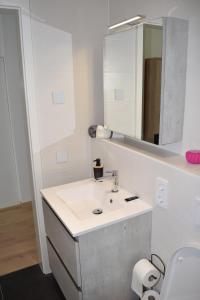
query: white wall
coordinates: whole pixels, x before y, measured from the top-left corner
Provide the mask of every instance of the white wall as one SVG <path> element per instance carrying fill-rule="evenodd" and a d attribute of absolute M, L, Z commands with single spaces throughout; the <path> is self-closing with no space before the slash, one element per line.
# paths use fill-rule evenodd
<path fill-rule="evenodd" d="M 200 148 L 200 138 L 199 133 L 200 122 L 199 113 L 200 109 L 199 92 L 199 87 L 200 75 L 199 71 L 200 67 L 200 54 L 199 50 L 200 46 L 200 37 L 199 33 L 200 23 L 200 1 L 196 0 L 186 1 L 188 0 L 160 0 L 162 1 L 152 0 L 147 1 L 145 0 L 108 0 L 110 8 L 110 24 L 113 24 L 130 17 L 140 14 L 145 15 L 149 18 L 158 18 L 164 16 L 171 16 L 183 18 L 189 20 L 189 34 L 188 53 L 187 74 L 186 97 L 185 117 L 183 139 L 182 143 L 170 145 L 168 148 L 181 153 L 184 153 L 186 149 L 195 148 Z"/>
<path fill-rule="evenodd" d="M 4 58 L 8 91 L 8 99 L 10 106 L 11 119 L 12 125 L 14 146 L 16 161 L 18 179 L 19 187 L 19 193 L 20 191 L 19 199 L 13 199 L 13 201 L 19 201 L 24 202 L 33 200 L 33 187 L 31 170 L 30 155 L 27 126 L 26 111 L 25 101 L 24 86 L 21 55 L 20 40 L 19 25 L 17 13 L 2 11 L 1 15 L 1 42 L 1 54 Z"/>
<path fill-rule="evenodd" d="M 18 204 L 20 200 L 18 180 L 17 179 L 17 173 L 15 160 L 14 151 L 12 140 L 12 130 L 11 126 L 9 109 L 7 93 L 6 85 L 6 81 L 5 66 L 4 60 L 1 56 L 0 61 L 0 137 L 1 141 L 0 154 L 0 167 L 1 165 L 0 172 L 0 208 L 11 206 Z"/>
<path fill-rule="evenodd" d="M 35 57 L 35 75 L 37 88 L 36 92 L 37 96 L 38 112 L 41 130 L 40 132 L 41 150 L 73 134 L 75 130 L 75 118 L 74 95 L 73 61 L 72 52 L 72 41 L 71 34 L 60 30 L 48 25 L 32 19 L 32 29 L 34 40 L 33 46 Z M 54 104 L 53 95 L 55 93 L 60 93 L 64 95 L 63 104 Z"/>
<path fill-rule="evenodd" d="M 195 197 L 200 197 L 200 167 L 198 172 L 192 174 L 192 169 L 188 171 L 188 167 L 186 164 L 186 169 L 180 169 L 174 166 L 161 161 L 161 157 L 156 159 L 141 153 L 137 150 L 132 150 L 116 144 L 97 140 L 92 142 L 93 158 L 101 157 L 104 164 L 104 170 L 108 170 L 115 169 L 119 170 L 119 181 L 121 186 L 132 192 L 136 193 L 143 199 L 154 207 L 153 212 L 152 239 L 152 252 L 158 254 L 167 263 L 174 252 L 180 247 L 194 243 L 200 243 L 200 228 L 195 227 Z M 168 206 L 167 210 L 155 206 L 156 178 L 159 177 L 166 179 L 169 183 Z M 177 157 L 171 157 L 174 159 Z"/>
<path fill-rule="evenodd" d="M 38 109 L 40 140 L 42 164 L 43 186 L 49 186 L 56 185 L 83 178 L 88 177 L 90 173 L 90 150 L 87 131 L 89 126 L 93 124 L 103 123 L 103 77 L 102 73 L 103 65 L 103 40 L 106 29 L 107 15 L 107 1 L 73 0 L 61 1 L 45 0 L 39 1 L 31 0 L 33 49 L 36 89 L 37 93 L 36 98 Z M 64 105 L 53 105 L 51 92 L 58 90 L 65 90 L 66 100 Z M 66 153 L 67 157 L 67 162 L 59 164 L 56 161 L 56 153 L 59 151 Z M 65 44 L 62 42 L 66 40 Z"/>

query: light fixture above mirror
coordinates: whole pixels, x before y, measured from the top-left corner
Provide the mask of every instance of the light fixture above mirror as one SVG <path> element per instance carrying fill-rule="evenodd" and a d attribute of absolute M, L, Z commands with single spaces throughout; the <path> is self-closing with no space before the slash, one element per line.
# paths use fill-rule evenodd
<path fill-rule="evenodd" d="M 124 26 L 126 25 L 130 26 L 134 26 L 134 25 L 139 23 L 139 22 L 145 18 L 145 16 L 143 15 L 137 15 L 131 18 L 115 24 L 110 26 L 109 25 L 109 30 L 120 29 Z"/>

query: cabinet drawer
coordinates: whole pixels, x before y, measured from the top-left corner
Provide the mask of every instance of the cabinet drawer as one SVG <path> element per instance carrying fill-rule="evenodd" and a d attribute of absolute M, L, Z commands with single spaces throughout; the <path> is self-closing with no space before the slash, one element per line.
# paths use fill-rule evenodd
<path fill-rule="evenodd" d="M 47 239 L 47 243 L 49 258 L 50 266 L 54 276 L 62 291 L 67 300 L 82 300 L 82 295 L 81 291 L 79 291 L 70 277 L 68 273 L 57 255 L 49 241 Z"/>
<path fill-rule="evenodd" d="M 79 251 L 78 242 L 74 240 L 52 210 L 44 200 L 43 199 L 44 217 L 45 221 L 46 233 L 48 237 L 53 245 L 64 264 L 67 269 L 76 283 L 80 288 L 81 285 L 80 266 L 79 255 Z"/>

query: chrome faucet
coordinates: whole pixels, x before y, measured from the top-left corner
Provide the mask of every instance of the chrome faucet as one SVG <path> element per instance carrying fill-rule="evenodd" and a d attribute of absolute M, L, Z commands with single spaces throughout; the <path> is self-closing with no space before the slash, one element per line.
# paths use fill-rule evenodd
<path fill-rule="evenodd" d="M 113 170 L 109 171 L 106 171 L 106 173 L 108 173 L 113 174 L 110 176 L 114 177 L 112 192 L 118 192 L 119 188 L 119 171 L 117 170 Z"/>

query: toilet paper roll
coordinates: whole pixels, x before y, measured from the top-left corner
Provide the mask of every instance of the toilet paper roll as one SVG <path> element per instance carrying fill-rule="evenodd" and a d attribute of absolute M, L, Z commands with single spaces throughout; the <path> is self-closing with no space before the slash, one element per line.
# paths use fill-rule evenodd
<path fill-rule="evenodd" d="M 142 300 L 159 300 L 160 298 L 160 297 L 159 293 L 153 290 L 149 290 L 147 291 L 146 291 L 142 297 Z"/>
<path fill-rule="evenodd" d="M 132 282 L 131 287 L 134 292 L 139 296 L 142 297 L 143 295 L 143 287 L 150 288 L 151 288 L 156 285 L 160 278 L 160 273 L 147 259 L 143 259 L 139 261 L 138 261 L 134 267 L 132 275 Z"/>

